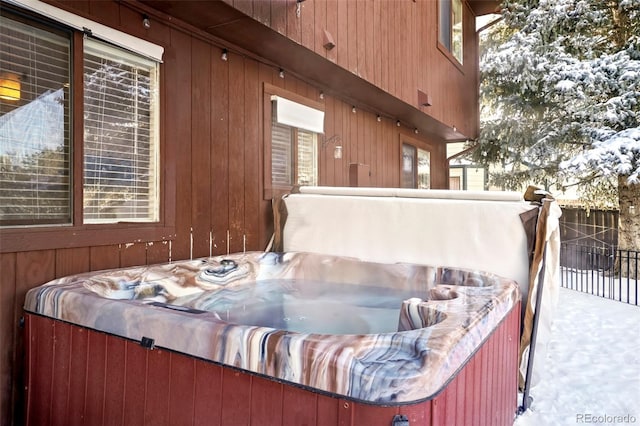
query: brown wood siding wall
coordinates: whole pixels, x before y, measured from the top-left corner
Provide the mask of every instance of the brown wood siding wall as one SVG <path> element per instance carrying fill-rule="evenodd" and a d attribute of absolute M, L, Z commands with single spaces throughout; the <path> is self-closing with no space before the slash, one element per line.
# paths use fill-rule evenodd
<path fill-rule="evenodd" d="M 114 425 L 247 425 L 388 426 L 396 414 L 405 415 L 413 426 L 480 425 L 505 426 L 512 425 L 517 403 L 517 359 L 520 310 L 516 307 L 437 397 L 423 402 L 399 406 L 379 406 L 360 403 L 313 392 L 161 349 L 147 350 L 138 343 L 35 315 L 27 316 L 27 381 L 29 396 L 27 424 L 40 426 L 109 424 Z"/>
<path fill-rule="evenodd" d="M 296 17 L 296 0 L 226 0 L 227 3 L 285 36 L 346 69 L 411 105 L 418 107 L 417 90 L 431 95 L 432 106 L 420 108 L 424 112 L 473 139 L 478 135 L 479 119 L 477 102 L 469 102 L 470 96 L 474 98 L 478 92 L 478 42 L 475 30 L 475 17 L 468 5 L 464 2 L 464 54 L 462 68 L 455 64 L 437 47 L 437 31 L 438 25 L 437 0 L 352 0 L 348 1 L 332 0 L 306 0 L 300 3 L 300 17 Z M 335 48 L 328 50 L 323 46 L 325 29 L 331 34 L 335 43 Z"/>
<path fill-rule="evenodd" d="M 282 80 L 273 66 L 230 52 L 228 62 L 220 60 L 221 47 L 172 23 L 154 19 L 148 31 L 141 26 L 141 14 L 121 1 L 70 1 L 53 4 L 165 47 L 162 75 L 161 127 L 163 140 L 164 192 L 175 196 L 167 200 L 166 223 L 176 225 L 172 241 L 124 239 L 116 245 L 102 233 L 93 238 L 74 239 L 71 228 L 62 238 L 53 239 L 24 229 L 23 235 L 29 246 L 12 249 L 3 244 L 0 232 L 0 425 L 21 423 L 20 404 L 23 368 L 23 344 L 19 323 L 26 291 L 57 277 L 93 270 L 147 264 L 222 253 L 264 249 L 271 233 L 271 202 L 263 198 L 262 89 L 265 82 L 318 101 L 319 89 L 289 75 Z M 278 1 L 234 2 L 236 6 L 322 55 L 415 105 L 417 88 L 433 95 L 434 104 L 427 112 L 449 124 L 461 126 L 462 117 L 474 117 L 463 97 L 476 90 L 471 81 L 473 59 L 465 60 L 465 73 L 461 73 L 448 61 L 443 61 L 435 40 L 434 1 L 303 1 L 301 20 L 295 18 L 295 0 L 289 0 L 285 15 Z M 379 123 L 373 113 L 359 110 L 353 114 L 350 102 L 325 95 L 325 136 L 341 135 L 343 159 L 334 159 L 332 144 L 320 152 L 319 183 L 323 185 L 349 185 L 349 163 L 364 163 L 371 167 L 371 185 L 394 188 L 399 185 L 400 133 L 410 131 L 385 118 Z M 448 184 L 445 145 L 426 136 L 411 134 L 424 142 L 422 147 L 432 152 L 432 188 L 446 188 Z M 326 52 L 321 40 L 325 27 L 336 40 L 336 48 Z M 424 53 L 409 54 L 410 49 L 423 49 Z M 472 43 L 467 30 L 466 44 Z"/>

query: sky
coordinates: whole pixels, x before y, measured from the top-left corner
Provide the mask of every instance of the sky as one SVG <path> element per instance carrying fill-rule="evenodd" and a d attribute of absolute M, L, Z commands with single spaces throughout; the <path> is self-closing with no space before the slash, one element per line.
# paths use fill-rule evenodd
<path fill-rule="evenodd" d="M 589 424 L 596 425 L 640 425 L 640 307 L 592 295 L 561 288 L 558 305 L 554 315 L 551 335 L 540 381 L 530 391 L 533 401 L 528 411 L 517 417 L 513 426 L 555 426 Z"/>

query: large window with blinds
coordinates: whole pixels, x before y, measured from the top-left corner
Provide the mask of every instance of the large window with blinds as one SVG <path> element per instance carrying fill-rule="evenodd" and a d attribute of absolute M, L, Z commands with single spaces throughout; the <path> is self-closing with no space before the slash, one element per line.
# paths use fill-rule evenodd
<path fill-rule="evenodd" d="M 0 226 L 71 224 L 76 225 L 127 222 L 155 222 L 159 220 L 159 162 L 158 83 L 159 63 L 110 44 L 88 37 L 74 37 L 74 31 L 55 24 L 48 25 L 2 9 L 0 32 Z M 71 100 L 73 92 L 82 92 L 83 103 L 75 115 Z M 82 64 L 83 80 L 73 81 L 72 66 Z M 82 121 L 83 134 L 72 134 L 73 122 Z M 82 41 L 82 49 L 73 49 L 73 41 Z M 82 53 L 82 57 L 73 57 L 73 51 Z"/>
<path fill-rule="evenodd" d="M 4 13 L 0 17 L 0 226 L 71 223 L 71 201 L 70 84 L 71 43 L 70 32 L 31 23 L 16 16 L 10 16 Z"/>

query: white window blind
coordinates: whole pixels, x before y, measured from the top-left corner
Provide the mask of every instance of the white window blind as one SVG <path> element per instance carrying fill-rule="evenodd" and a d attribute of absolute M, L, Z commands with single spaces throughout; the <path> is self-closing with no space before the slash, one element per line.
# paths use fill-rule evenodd
<path fill-rule="evenodd" d="M 5 226 L 37 224 L 71 223 L 71 216 L 69 87 L 70 73 L 70 36 L 66 33 L 47 29 L 43 26 L 37 28 L 3 14 L 0 18 L 0 86 L 12 84 L 2 82 L 8 80 L 19 84 L 19 90 L 10 92 L 0 92 L 0 225 Z"/>
<path fill-rule="evenodd" d="M 293 183 L 292 164 L 292 129 L 288 126 L 280 124 L 273 120 L 272 125 L 272 159 L 271 163 L 272 173 L 272 182 L 275 184 L 290 185 Z"/>
<path fill-rule="evenodd" d="M 140 222 L 158 221 L 159 216 L 158 185 L 158 63 L 110 45 L 91 39 L 86 39 L 84 51 L 84 198 L 83 214 L 85 223 Z"/>
<path fill-rule="evenodd" d="M 297 103 L 281 97 L 273 95 L 271 98 L 272 102 L 276 104 L 276 121 L 281 124 L 310 131 L 316 133 L 324 133 L 324 112 L 302 104 Z"/>
<path fill-rule="evenodd" d="M 317 163 L 317 134 L 299 129 L 298 134 L 298 179 L 297 183 L 301 185 L 317 185 Z"/>

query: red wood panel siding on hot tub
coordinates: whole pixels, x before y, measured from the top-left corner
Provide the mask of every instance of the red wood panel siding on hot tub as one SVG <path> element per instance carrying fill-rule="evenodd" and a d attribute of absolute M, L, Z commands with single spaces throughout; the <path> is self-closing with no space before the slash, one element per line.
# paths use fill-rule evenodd
<path fill-rule="evenodd" d="M 389 426 L 395 414 L 407 415 L 411 425 L 512 425 L 517 403 L 517 361 L 520 311 L 518 304 L 444 390 L 431 400 L 403 406 L 375 406 L 317 393 L 162 349 L 147 350 L 138 343 L 47 318 L 29 314 L 26 319 L 27 387 L 27 425 L 34 425 L 217 425 L 312 425 Z"/>

